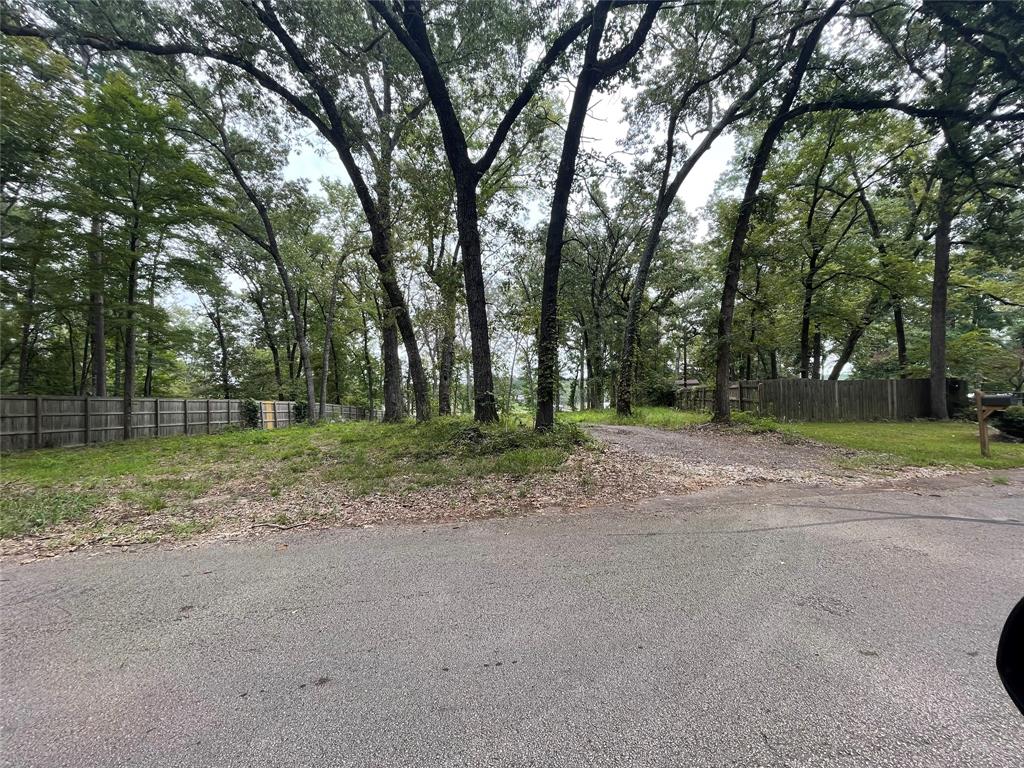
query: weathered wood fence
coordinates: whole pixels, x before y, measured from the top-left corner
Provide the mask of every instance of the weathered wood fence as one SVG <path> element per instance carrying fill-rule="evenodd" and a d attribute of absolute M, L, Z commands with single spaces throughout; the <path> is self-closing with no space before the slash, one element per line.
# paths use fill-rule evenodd
<path fill-rule="evenodd" d="M 13 395 L 0 397 L 0 452 L 7 453 L 39 448 L 71 446 L 124 440 L 124 402 L 122 398 L 98 397 Z M 132 400 L 131 437 L 156 437 L 217 433 L 230 425 L 242 426 L 241 400 L 164 398 L 136 398 Z M 293 401 L 263 401 L 260 410 L 260 427 L 277 428 L 293 425 Z M 327 404 L 326 419 L 330 421 L 378 419 L 380 412 L 356 406 Z"/>
<path fill-rule="evenodd" d="M 747 411 L 758 411 L 759 395 L 759 381 L 741 381 L 730 383 L 729 400 L 732 409 Z M 684 410 L 712 410 L 714 402 L 714 387 L 706 386 L 699 386 L 677 390 L 677 407 Z"/>
<path fill-rule="evenodd" d="M 730 384 L 730 403 L 733 408 L 749 411 L 781 420 L 804 421 L 852 421 L 897 420 L 930 416 L 929 381 L 924 379 L 853 380 L 775 379 L 762 381 L 741 381 Z M 686 410 L 708 410 L 713 407 L 713 387 L 696 387 L 678 391 L 677 406 Z"/>

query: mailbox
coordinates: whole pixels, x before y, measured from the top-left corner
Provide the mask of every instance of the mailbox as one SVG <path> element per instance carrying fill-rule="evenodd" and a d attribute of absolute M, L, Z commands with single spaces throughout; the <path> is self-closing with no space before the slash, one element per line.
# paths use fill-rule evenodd
<path fill-rule="evenodd" d="M 981 397 L 981 405 L 986 406 L 1000 408 L 1005 408 L 1013 405 L 1024 404 L 1024 395 L 1018 393 L 1013 394 L 986 394 Z"/>

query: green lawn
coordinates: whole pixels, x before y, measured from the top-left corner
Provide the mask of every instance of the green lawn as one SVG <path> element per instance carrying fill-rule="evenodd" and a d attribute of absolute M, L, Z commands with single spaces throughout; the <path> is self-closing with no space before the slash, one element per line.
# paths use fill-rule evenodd
<path fill-rule="evenodd" d="M 709 417 L 706 413 L 685 411 L 664 407 L 639 407 L 634 409 L 633 415 L 627 418 L 619 417 L 614 409 L 591 410 L 564 412 L 558 414 L 559 421 L 576 424 L 609 424 L 642 426 L 666 429 L 679 429 L 707 422 Z"/>
<path fill-rule="evenodd" d="M 480 427 L 463 418 L 439 418 L 421 426 L 410 422 L 394 425 L 354 422 L 268 431 L 239 431 L 215 435 L 151 439 L 73 449 L 53 449 L 3 456 L 0 489 L 0 538 L 39 531 L 60 522 L 86 519 L 94 509 L 114 499 L 139 516 L 182 505 L 198 497 L 249 482 L 266 486 L 271 496 L 296 483 L 335 482 L 354 495 L 442 485 L 491 476 L 519 477 L 556 470 L 575 447 L 587 441 L 584 433 L 573 424 L 563 424 L 550 434 L 538 435 L 525 426 L 504 424 Z"/>
<path fill-rule="evenodd" d="M 986 459 L 980 453 L 977 423 L 955 421 L 947 422 L 913 421 L 909 422 L 875 422 L 809 423 L 787 424 L 780 427 L 783 431 L 825 443 L 863 451 L 881 452 L 892 458 L 889 463 L 898 466 L 952 466 L 966 468 L 1006 469 L 1024 467 L 1024 445 L 991 440 L 991 457 Z"/>
<path fill-rule="evenodd" d="M 884 454 L 876 457 L 865 457 L 868 462 L 898 467 L 907 466 L 951 466 L 965 468 L 1003 469 L 1024 467 L 1024 444 L 991 441 L 991 458 L 981 458 L 978 440 L 977 424 L 970 422 L 934 422 L 928 421 L 894 422 L 786 423 L 780 423 L 743 413 L 735 413 L 734 419 L 740 429 L 758 431 L 776 431 L 854 450 Z M 630 419 L 620 419 L 612 409 L 576 412 L 560 414 L 560 418 L 571 423 L 590 424 L 631 424 L 670 429 L 682 429 L 709 421 L 709 414 L 666 408 L 641 407 Z"/>

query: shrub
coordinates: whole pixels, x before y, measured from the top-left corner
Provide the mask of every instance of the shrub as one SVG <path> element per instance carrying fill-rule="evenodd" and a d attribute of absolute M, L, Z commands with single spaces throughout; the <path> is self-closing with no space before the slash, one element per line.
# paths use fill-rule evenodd
<path fill-rule="evenodd" d="M 993 425 L 1002 433 L 1018 438 L 1024 438 L 1024 405 L 1014 405 L 1009 407 L 1004 411 L 995 413 L 991 418 Z"/>
<path fill-rule="evenodd" d="M 241 424 L 243 428 L 253 429 L 258 428 L 260 424 L 261 408 L 260 404 L 256 399 L 249 398 L 241 401 L 240 408 Z"/>
<path fill-rule="evenodd" d="M 308 407 L 308 403 L 304 402 L 294 402 L 292 410 L 294 423 L 302 423 L 307 421 L 309 416 Z"/>
<path fill-rule="evenodd" d="M 673 407 L 676 403 L 676 380 L 672 378 L 659 378 L 642 381 L 640 389 L 640 399 L 643 405 L 658 407 Z"/>

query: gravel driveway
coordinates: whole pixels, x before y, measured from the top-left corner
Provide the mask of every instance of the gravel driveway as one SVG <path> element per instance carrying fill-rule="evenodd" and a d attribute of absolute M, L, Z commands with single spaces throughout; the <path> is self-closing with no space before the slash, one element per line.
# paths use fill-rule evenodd
<path fill-rule="evenodd" d="M 646 455 L 671 457 L 692 465 L 740 465 L 765 469 L 800 469 L 836 474 L 835 459 L 857 455 L 852 451 L 804 442 L 787 441 L 778 433 L 755 434 L 708 425 L 680 430 L 671 430 L 629 426 L 596 425 L 588 427 L 588 431 L 605 443 Z"/>

